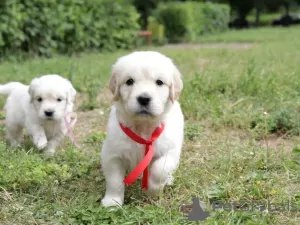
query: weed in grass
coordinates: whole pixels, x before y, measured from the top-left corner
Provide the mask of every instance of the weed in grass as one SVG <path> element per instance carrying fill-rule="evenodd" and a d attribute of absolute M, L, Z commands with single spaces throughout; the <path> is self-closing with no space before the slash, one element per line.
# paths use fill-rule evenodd
<path fill-rule="evenodd" d="M 97 99 L 97 97 L 101 89 L 101 83 L 93 78 L 89 78 L 86 76 L 85 75 L 84 82 L 84 88 L 85 86 L 83 93 L 84 91 L 87 95 L 87 98 L 83 104 L 79 107 L 79 109 L 84 111 L 88 110 L 92 110 L 96 108 L 98 108 Z"/>
<path fill-rule="evenodd" d="M 66 77 L 74 86 L 77 91 L 80 92 L 81 92 L 80 86 L 75 83 L 76 79 L 76 72 L 75 72 L 77 68 L 76 69 L 75 61 L 73 60 L 71 60 L 70 64 Z"/>
<path fill-rule="evenodd" d="M 4 112 L 0 112 L 0 120 L 4 120 L 5 118 L 5 113 Z"/>
<path fill-rule="evenodd" d="M 106 132 L 94 132 L 86 137 L 84 142 L 86 143 L 93 144 L 102 144 L 106 137 Z"/>

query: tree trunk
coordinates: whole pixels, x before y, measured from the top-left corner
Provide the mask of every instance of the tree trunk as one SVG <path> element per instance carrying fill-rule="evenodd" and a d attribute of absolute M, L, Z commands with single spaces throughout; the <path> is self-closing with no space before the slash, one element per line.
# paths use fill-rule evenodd
<path fill-rule="evenodd" d="M 141 16 L 142 16 L 143 29 L 145 29 L 146 31 L 148 24 L 148 14 L 147 10 L 143 12 Z"/>
<path fill-rule="evenodd" d="M 284 7 L 286 12 L 286 15 L 289 15 L 290 11 L 290 7 L 288 6 L 291 6 L 287 3 L 284 3 Z"/>
<path fill-rule="evenodd" d="M 256 9 L 255 16 L 255 26 L 259 26 L 260 18 L 261 8 L 262 4 L 262 0 L 256 0 L 254 3 L 255 11 Z"/>
<path fill-rule="evenodd" d="M 259 26 L 260 18 L 260 8 L 258 7 L 256 7 L 255 23 L 255 26 Z"/>

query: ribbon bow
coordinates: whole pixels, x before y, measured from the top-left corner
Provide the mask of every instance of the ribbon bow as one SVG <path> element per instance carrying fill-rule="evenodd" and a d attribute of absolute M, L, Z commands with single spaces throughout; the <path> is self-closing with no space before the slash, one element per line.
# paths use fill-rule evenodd
<path fill-rule="evenodd" d="M 76 142 L 74 137 L 73 134 L 72 129 L 75 125 L 77 121 L 77 114 L 74 112 L 69 112 L 65 114 L 64 119 L 67 129 L 67 134 L 70 139 L 74 145 L 78 148 L 81 146 Z M 69 115 L 74 118 L 73 122 L 71 117 L 69 122 L 67 117 L 69 116 Z"/>
<path fill-rule="evenodd" d="M 148 189 L 148 166 L 150 163 L 153 157 L 154 150 L 153 146 L 153 142 L 160 136 L 164 129 L 165 125 L 166 124 L 162 123 L 161 127 L 157 127 L 153 132 L 149 140 L 146 140 L 134 133 L 130 128 L 124 127 L 122 123 L 120 123 L 120 126 L 124 133 L 134 141 L 140 144 L 142 144 L 146 145 L 144 157 L 141 161 L 130 173 L 123 181 L 125 184 L 130 185 L 143 173 L 142 182 L 142 188 Z"/>

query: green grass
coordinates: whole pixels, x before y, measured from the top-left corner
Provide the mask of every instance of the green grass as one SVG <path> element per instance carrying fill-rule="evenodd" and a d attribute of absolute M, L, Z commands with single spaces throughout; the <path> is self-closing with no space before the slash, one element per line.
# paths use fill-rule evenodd
<path fill-rule="evenodd" d="M 268 13 L 270 14 L 265 13 L 261 13 L 259 22 L 259 26 L 269 26 L 271 25 L 273 20 L 281 18 L 284 14 L 285 16 L 285 10 L 280 11 L 282 12 L 274 13 Z M 255 24 L 256 16 L 254 11 L 247 16 L 247 20 L 251 23 L 249 24 Z M 298 14 L 299 14 L 299 10 L 292 10 L 290 13 L 291 15 Z"/>
<path fill-rule="evenodd" d="M 273 27 L 244 29 L 242 30 L 234 30 L 222 33 L 215 35 L 206 35 L 200 38 L 199 37 L 199 41 L 204 43 L 207 42 L 211 43 L 216 42 L 230 43 L 231 42 L 241 42 L 239 43 L 248 42 L 266 43 L 273 42 L 282 42 L 297 41 L 298 36 L 300 32 L 300 26 L 295 26 L 291 28 L 286 28 L 282 27 L 274 28 Z"/>
<path fill-rule="evenodd" d="M 71 58 L 61 56 L 51 59 L 33 59 L 20 63 L 5 62 L 0 65 L 0 83 L 16 80 L 28 83 L 33 77 L 49 73 L 58 73 L 71 79 L 77 89 L 82 92 L 78 96 L 78 126 L 75 131 L 82 146 L 79 150 L 75 148 L 67 140 L 54 159 L 47 159 L 32 147 L 31 142 L 27 140 L 21 149 L 13 150 L 7 148 L 5 144 L 4 126 L 0 126 L 0 180 L 0 224 L 7 224 L 191 224 L 183 214 L 181 206 L 185 204 L 191 205 L 193 196 L 199 197 L 207 206 L 211 216 L 202 224 L 300 224 L 300 212 L 263 212 L 257 211 L 247 212 L 235 211 L 227 212 L 223 210 L 213 211 L 210 204 L 215 200 L 226 201 L 268 201 L 278 204 L 290 200 L 300 211 L 300 162 L 299 143 L 300 119 L 299 115 L 300 97 L 300 69 L 299 64 L 300 52 L 299 27 L 285 29 L 262 29 L 243 31 L 233 31 L 203 38 L 203 42 L 249 42 L 254 43 L 253 47 L 245 49 L 226 47 L 210 48 L 201 46 L 193 48 L 157 47 L 151 48 L 172 57 L 182 72 L 184 83 L 184 90 L 180 99 L 186 122 L 185 131 L 185 141 L 180 166 L 175 175 L 175 184 L 171 187 L 167 187 L 163 194 L 157 198 L 146 198 L 137 183 L 126 190 L 124 208 L 109 212 L 99 204 L 99 200 L 103 197 L 105 186 L 104 179 L 98 167 L 100 160 L 100 151 L 112 96 L 107 89 L 111 66 L 119 56 L 124 55 L 128 51 L 100 54 L 85 54 Z M 94 99 L 97 108 L 89 112 L 86 107 L 81 107 L 90 86 L 99 86 L 98 97 Z M 1 97 L 0 103 L 3 107 L 5 97 Z"/>
<path fill-rule="evenodd" d="M 284 13 L 274 13 L 268 14 L 262 13 L 262 15 L 260 17 L 260 25 L 271 25 L 272 21 L 275 19 L 277 19 L 281 17 Z M 256 23 L 255 22 L 255 13 L 253 13 L 248 15 L 247 20 L 252 24 Z"/>

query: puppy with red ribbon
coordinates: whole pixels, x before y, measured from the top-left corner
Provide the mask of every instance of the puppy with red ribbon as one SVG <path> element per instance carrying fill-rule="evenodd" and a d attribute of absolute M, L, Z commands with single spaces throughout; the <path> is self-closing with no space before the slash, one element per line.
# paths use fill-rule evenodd
<path fill-rule="evenodd" d="M 111 109 L 107 129 L 107 137 L 103 144 L 101 154 L 101 166 L 105 177 L 106 187 L 106 191 L 101 203 L 106 207 L 111 206 L 122 205 L 124 200 L 125 187 L 139 181 L 138 178 L 141 177 L 141 186 L 148 195 L 157 195 L 165 186 L 173 183 L 173 174 L 179 165 L 184 133 L 184 117 L 178 99 L 183 87 L 181 74 L 171 59 L 160 53 L 152 51 L 137 51 L 119 58 L 113 66 L 109 87 L 113 94 L 114 103 Z"/>

